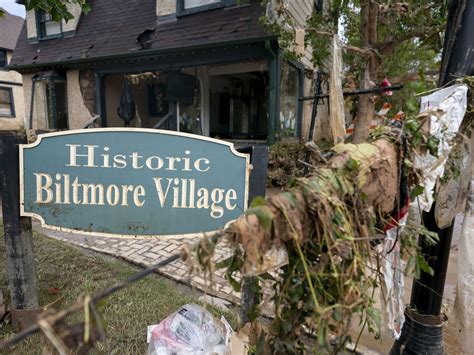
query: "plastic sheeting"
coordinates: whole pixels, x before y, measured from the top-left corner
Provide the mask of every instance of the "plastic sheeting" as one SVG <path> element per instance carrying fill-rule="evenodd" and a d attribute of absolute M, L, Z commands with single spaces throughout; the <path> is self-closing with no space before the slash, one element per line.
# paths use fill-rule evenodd
<path fill-rule="evenodd" d="M 433 196 L 439 180 L 443 177 L 447 160 L 452 148 L 454 138 L 458 132 L 464 117 L 467 105 L 467 86 L 463 84 L 459 84 L 439 90 L 432 94 L 422 98 L 421 103 L 420 113 L 427 113 L 429 117 L 429 133 L 439 139 L 438 156 L 436 157 L 427 152 L 416 157 L 414 164 L 421 174 L 424 187 L 424 193 L 418 197 L 418 203 L 422 210 L 429 211 L 434 200 Z M 399 339 L 405 318 L 404 313 L 404 281 L 403 274 L 405 267 L 405 262 L 401 259 L 399 243 L 396 242 L 406 223 L 408 215 L 409 200 L 402 209 L 396 219 L 397 223 L 385 229 L 386 237 L 382 246 L 382 266 L 384 297 L 382 301 L 385 307 L 386 325 L 395 338 Z"/>
<path fill-rule="evenodd" d="M 453 140 L 459 129 L 467 108 L 467 95 L 468 87 L 464 84 L 457 84 L 437 91 L 427 96 L 422 97 L 421 102 L 420 113 L 428 113 L 430 116 L 429 121 L 430 125 L 429 129 L 429 133 L 433 136 L 439 139 L 438 156 L 436 157 L 427 152 L 423 155 L 417 156 L 414 163 L 415 168 L 421 173 L 424 190 L 423 194 L 418 197 L 418 202 L 421 209 L 428 212 L 431 208 L 434 199 L 433 195 L 438 181 L 443 177 L 447 160 L 452 148 Z"/>
<path fill-rule="evenodd" d="M 341 44 L 339 39 L 336 34 L 332 39 L 331 58 L 331 71 L 329 85 L 329 95 L 330 119 L 329 119 L 332 137 L 335 144 L 342 142 L 344 140 L 346 132 L 345 121 L 344 100 L 341 81 L 342 75 L 342 61 Z"/>
<path fill-rule="evenodd" d="M 408 205 L 402 210 L 397 224 L 385 229 L 386 237 L 383 244 L 383 256 L 381 266 L 383 278 L 383 296 L 382 303 L 385 307 L 386 326 L 397 340 L 401 334 L 401 330 L 405 321 L 404 311 L 405 307 L 404 300 L 404 276 L 405 262 L 401 259 L 400 250 L 400 244 L 397 237 L 402 231 L 406 223 L 408 215 Z"/>

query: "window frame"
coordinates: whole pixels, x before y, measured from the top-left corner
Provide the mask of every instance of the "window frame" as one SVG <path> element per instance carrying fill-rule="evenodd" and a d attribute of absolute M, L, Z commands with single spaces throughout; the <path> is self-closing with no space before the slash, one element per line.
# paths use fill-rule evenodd
<path fill-rule="evenodd" d="M 2 48 L 0 48 L 0 56 L 4 55 L 4 63 L 6 64 L 2 65 L 0 63 L 0 71 L 5 70 L 8 65 L 8 54 L 6 49 Z"/>
<path fill-rule="evenodd" d="M 185 9 L 184 4 L 186 0 L 176 0 L 177 2 L 177 6 L 176 15 L 177 17 L 182 16 L 188 15 L 196 13 L 203 12 L 216 9 L 225 7 L 234 4 L 234 0 L 219 0 L 219 2 L 192 8 L 188 9 Z"/>
<path fill-rule="evenodd" d="M 0 86 L 0 90 L 5 90 L 9 92 L 10 102 L 10 114 L 4 114 L 0 113 L 0 117 L 7 118 L 15 118 L 16 116 L 14 101 L 13 90 L 13 88 L 5 86 Z"/>
<path fill-rule="evenodd" d="M 37 36 L 38 40 L 47 40 L 61 38 L 63 37 L 63 34 L 62 21 L 59 21 L 60 29 L 60 33 L 52 35 L 47 35 L 44 27 L 44 23 L 49 22 L 57 22 L 52 20 L 44 21 L 43 22 L 42 17 L 47 14 L 45 11 L 37 10 L 35 13 L 36 18 L 36 22 Z"/>
<path fill-rule="evenodd" d="M 297 73 L 298 77 L 297 93 L 296 97 L 295 130 L 294 137 L 279 137 L 278 140 L 284 140 L 301 139 L 302 132 L 303 114 L 303 102 L 299 98 L 303 96 L 304 90 L 304 65 L 298 61 L 292 60 L 281 60 L 279 67 L 280 72 L 283 65 L 287 65 L 294 69 Z M 278 94 L 279 106 L 281 105 L 281 72 L 279 76 Z M 276 135 L 278 136 L 280 133 L 280 128 L 278 122 L 277 124 Z M 277 120 L 279 123 L 279 113 L 282 111 L 279 111 Z"/>
<path fill-rule="evenodd" d="M 321 13 L 323 12 L 323 0 L 314 0 L 314 7 L 316 11 L 316 12 Z"/>

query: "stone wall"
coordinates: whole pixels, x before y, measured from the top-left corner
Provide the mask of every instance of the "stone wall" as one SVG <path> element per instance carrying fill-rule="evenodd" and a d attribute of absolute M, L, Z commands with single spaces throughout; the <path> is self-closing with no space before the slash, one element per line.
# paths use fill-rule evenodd
<path fill-rule="evenodd" d="M 8 82 L 13 83 L 22 84 L 22 77 L 20 73 L 13 71 L 0 70 L 0 80 L 8 83 L 0 84 L 1 87 L 12 88 L 13 99 L 14 105 L 15 117 L 0 117 L 0 130 L 15 130 L 22 129 L 24 126 L 25 111 L 24 98 L 23 87 L 20 85 L 9 84 Z M 11 58 L 11 53 L 7 53 L 7 60 L 9 61 Z"/>
<path fill-rule="evenodd" d="M 176 13 L 176 7 L 177 1 L 175 0 L 157 0 L 156 3 L 156 14 L 158 17 L 163 16 L 174 14 Z"/>
<path fill-rule="evenodd" d="M 80 85 L 79 80 L 79 70 L 71 70 L 67 72 L 67 82 L 68 114 L 68 121 L 70 129 L 79 129 L 84 127 L 88 123 L 93 119 L 93 115 L 86 105 L 82 94 Z M 90 94 L 90 90 L 88 90 L 88 95 Z M 93 94 L 93 88 L 92 91 Z"/>
<path fill-rule="evenodd" d="M 86 69 L 84 70 L 80 70 L 79 75 L 79 84 L 82 97 L 85 106 L 89 112 L 92 116 L 96 115 L 96 96 L 95 81 L 95 77 L 94 72 L 90 69 Z"/>

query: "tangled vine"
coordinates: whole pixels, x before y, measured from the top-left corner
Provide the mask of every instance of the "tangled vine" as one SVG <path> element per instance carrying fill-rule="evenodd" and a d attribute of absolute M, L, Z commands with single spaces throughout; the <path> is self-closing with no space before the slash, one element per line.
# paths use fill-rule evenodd
<path fill-rule="evenodd" d="M 274 318 L 269 326 L 263 327 L 259 325 L 254 328 L 254 350 L 258 353 L 301 353 L 307 347 L 301 334 L 314 334 L 318 340 L 314 346 L 321 350 L 337 353 L 350 339 L 349 328 L 354 315 L 360 316 L 368 330 L 376 336 L 380 333 L 382 315 L 374 298 L 374 290 L 382 285 L 381 263 L 384 255 L 377 246 L 384 240 L 384 227 L 392 221 L 400 206 L 400 184 L 402 172 L 406 175 L 412 197 L 422 192 L 416 172 L 410 162 L 417 151 L 435 148 L 437 143 L 422 132 L 423 120 L 416 118 L 404 120 L 403 127 L 387 127 L 373 132 L 371 142 L 357 145 L 339 144 L 331 149 L 333 155 L 326 164 L 316 165 L 309 176 L 295 179 L 290 183 L 289 190 L 268 198 L 256 198 L 247 212 L 229 227 L 226 233 L 234 248 L 233 255 L 216 265 L 210 263 L 215 240 L 209 239 L 195 252 L 204 269 L 225 268 L 228 281 L 236 291 L 241 291 L 242 275 L 256 275 L 258 281 L 272 281 Z M 421 234 L 430 243 L 436 243 L 436 236 L 419 225 L 408 225 L 399 241 L 401 254 L 408 264 L 406 272 L 417 274 L 421 270 L 430 272 L 429 266 L 419 252 L 416 237 Z M 264 305 L 260 303 L 250 310 L 250 319 L 255 325 Z M 263 291 L 258 282 L 252 287 L 259 300 L 263 300 Z M 285 262 L 278 266 L 278 253 L 282 249 L 286 254 Z"/>

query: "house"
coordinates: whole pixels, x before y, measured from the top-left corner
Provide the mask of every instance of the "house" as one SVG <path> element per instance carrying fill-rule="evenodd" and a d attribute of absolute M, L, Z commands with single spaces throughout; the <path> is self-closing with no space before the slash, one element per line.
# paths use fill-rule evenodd
<path fill-rule="evenodd" d="M 10 66 L 22 74 L 26 106 L 26 127 L 34 129 L 74 129 L 93 126 L 112 127 L 124 126 L 168 129 L 188 132 L 240 142 L 273 142 L 279 138 L 299 137 L 307 129 L 311 108 L 310 104 L 304 104 L 297 98 L 309 93 L 313 72 L 309 47 L 299 61 L 289 62 L 284 60 L 276 37 L 263 29 L 259 21 L 269 10 L 262 7 L 260 0 L 239 1 L 232 0 L 90 0 L 91 11 L 87 15 L 83 14 L 77 4 L 67 4 L 75 19 L 65 22 L 54 22 L 48 13 L 29 11 Z M 289 10 L 295 14 L 296 23 L 302 25 L 315 6 L 312 0 L 290 1 Z"/>
<path fill-rule="evenodd" d="M 24 117 L 24 103 L 22 81 L 22 77 L 20 73 L 6 69 L 11 60 L 14 48 L 23 26 L 24 20 L 20 17 L 13 15 L 4 10 L 4 15 L 0 17 L 0 128 L 3 130 L 14 130 L 23 127 Z"/>

